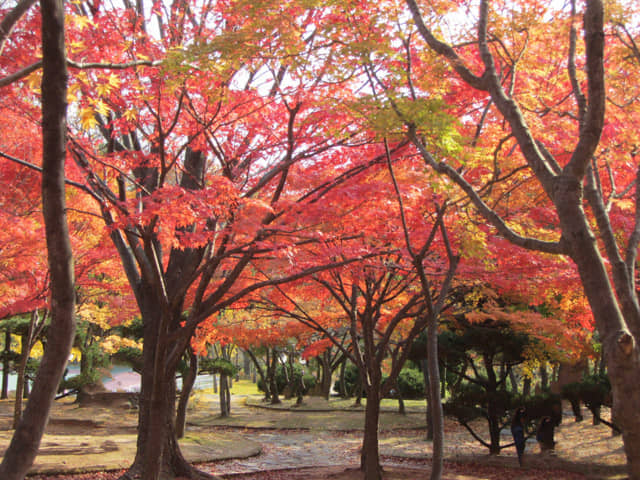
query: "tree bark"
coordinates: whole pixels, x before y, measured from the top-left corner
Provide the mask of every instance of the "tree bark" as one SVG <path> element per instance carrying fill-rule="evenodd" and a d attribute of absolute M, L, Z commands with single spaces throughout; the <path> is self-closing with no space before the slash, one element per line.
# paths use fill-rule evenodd
<path fill-rule="evenodd" d="M 46 348 L 23 416 L 0 465 L 0 477 L 4 480 L 22 480 L 32 465 L 37 453 L 49 416 L 50 409 L 69 356 L 75 331 L 75 299 L 73 262 L 66 215 L 65 194 L 66 120 L 67 98 L 67 74 L 64 33 L 64 10 L 62 0 L 41 0 L 43 75 L 42 84 L 43 144 L 42 197 L 50 277 L 52 318 Z"/>
<path fill-rule="evenodd" d="M 187 373 L 183 378 L 181 391 L 176 414 L 176 420 L 175 424 L 176 436 L 178 439 L 183 438 L 186 425 L 186 413 L 190 395 L 197 376 L 198 366 L 198 358 L 190 347 L 189 350 L 189 369 Z"/>
<path fill-rule="evenodd" d="M 429 383 L 428 387 L 430 391 L 431 417 L 433 432 L 433 443 L 432 466 L 430 480 L 438 480 L 441 478 L 443 470 L 444 448 L 444 417 L 442 404 L 440 394 L 440 376 L 438 356 L 438 318 L 430 315 L 427 326 L 427 364 L 429 375 Z"/>
<path fill-rule="evenodd" d="M 27 393 L 28 385 L 26 378 L 26 374 L 27 364 L 34 341 L 34 334 L 38 317 L 38 312 L 34 311 L 31 315 L 30 322 L 26 334 L 22 335 L 22 350 L 20 356 L 20 360 L 17 372 L 16 389 L 15 394 L 14 413 L 13 428 L 17 430 L 22 414 L 23 398 L 26 398 L 24 394 Z M 44 318 L 41 322 L 44 323 Z"/>
<path fill-rule="evenodd" d="M 9 355 L 11 351 L 11 331 L 8 326 L 5 330 L 5 344 L 3 364 L 2 385 L 2 390 L 0 394 L 0 399 L 8 399 L 8 390 L 9 376 L 10 364 Z"/>
<path fill-rule="evenodd" d="M 425 388 L 424 390 L 426 403 L 425 416 L 427 430 L 426 439 L 428 441 L 433 441 L 434 435 L 433 421 L 433 417 L 431 412 L 432 408 L 432 402 L 431 397 L 432 393 L 431 380 L 429 375 L 428 366 L 428 362 L 426 358 L 421 359 L 421 366 Z M 438 383 L 438 394 L 440 387 Z"/>
<path fill-rule="evenodd" d="M 367 400 L 365 410 L 365 421 L 361 459 L 361 469 L 364 473 L 364 480 L 382 480 L 382 469 L 380 465 L 379 458 L 378 430 L 379 426 L 380 402 L 380 386 L 373 380 L 371 386 L 366 388 Z"/>

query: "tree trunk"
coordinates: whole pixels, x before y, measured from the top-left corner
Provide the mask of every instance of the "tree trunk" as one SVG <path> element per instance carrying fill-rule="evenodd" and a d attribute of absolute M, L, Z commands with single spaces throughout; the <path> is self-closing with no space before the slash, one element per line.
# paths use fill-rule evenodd
<path fill-rule="evenodd" d="M 540 386 L 542 391 L 544 391 L 548 390 L 549 386 L 549 377 L 548 373 L 547 366 L 546 364 L 542 364 L 540 367 Z"/>
<path fill-rule="evenodd" d="M 223 419 L 230 416 L 230 393 L 228 380 L 228 376 L 221 373 L 220 376 L 219 391 L 220 415 Z"/>
<path fill-rule="evenodd" d="M 8 399 L 8 390 L 9 378 L 10 364 L 9 355 L 11 351 L 11 330 L 7 327 L 5 331 L 5 343 L 3 365 L 2 386 L 2 390 L 0 394 L 0 399 Z"/>
<path fill-rule="evenodd" d="M 328 351 L 325 351 L 321 357 L 322 372 L 321 381 L 322 379 L 321 386 L 322 396 L 328 401 L 330 397 L 331 389 L 332 373 L 330 355 Z"/>
<path fill-rule="evenodd" d="M 518 394 L 519 387 L 518 384 L 518 379 L 514 370 L 510 369 L 508 374 L 509 380 L 510 381 L 513 393 Z"/>
<path fill-rule="evenodd" d="M 426 425 L 427 429 L 426 440 L 428 441 L 432 441 L 434 437 L 433 418 L 431 411 L 432 407 L 431 392 L 432 394 L 431 380 L 429 376 L 428 366 L 428 362 L 426 358 L 421 359 L 421 368 L 423 373 L 423 377 L 425 388 L 424 388 L 426 404 L 425 414 L 426 418 Z M 438 394 L 439 392 L 439 384 L 438 386 Z"/>
<path fill-rule="evenodd" d="M 442 477 L 444 452 L 444 417 L 441 399 L 439 394 L 440 378 L 438 355 L 438 318 L 429 317 L 427 327 L 427 364 L 429 375 L 429 384 L 431 404 L 431 418 L 433 426 L 433 446 L 431 480 L 438 480 Z"/>
<path fill-rule="evenodd" d="M 348 392 L 347 392 L 345 375 L 348 358 L 345 356 L 342 361 L 340 366 L 339 379 L 338 386 L 339 384 L 339 395 L 344 398 L 348 398 Z"/>
<path fill-rule="evenodd" d="M 176 414 L 176 420 L 175 424 L 176 436 L 178 439 L 183 438 L 186 425 L 186 413 L 190 395 L 197 376 L 198 366 L 198 357 L 189 346 L 189 369 L 186 376 L 183 378 L 181 391 Z"/>
<path fill-rule="evenodd" d="M 26 334 L 22 335 L 22 350 L 20 356 L 20 360 L 17 371 L 16 388 L 15 394 L 14 409 L 13 428 L 16 429 L 18 427 L 22 414 L 24 394 L 26 391 L 26 369 L 32 343 L 32 334 L 34 326 L 34 316 L 37 312 L 32 312 L 31 320 Z"/>
<path fill-rule="evenodd" d="M 156 367 L 156 350 L 159 346 L 156 342 L 159 324 L 155 319 L 159 313 L 155 304 L 154 306 L 147 297 L 142 303 L 144 328 L 143 333 L 144 344 L 138 424 L 138 432 L 136 454 L 133 464 L 119 479 L 126 480 L 140 478 L 147 480 L 171 479 L 182 477 L 190 479 L 208 479 L 215 478 L 194 468 L 184 459 L 178 444 L 175 426 L 175 413 L 176 393 L 175 368 L 169 368 L 166 364 L 159 375 Z"/>
<path fill-rule="evenodd" d="M 373 385 L 367 389 L 367 399 L 365 411 L 365 422 L 362 451 L 361 454 L 361 469 L 364 473 L 364 480 L 382 480 L 382 470 L 379 460 L 379 453 L 378 434 L 380 407 L 380 392 L 379 381 L 377 385 L 373 380 Z"/>
<path fill-rule="evenodd" d="M 267 371 L 267 375 L 269 383 L 269 388 L 271 397 L 270 401 L 273 405 L 281 403 L 278 390 L 276 375 L 276 370 L 278 361 L 277 358 L 278 357 L 277 353 L 274 348 L 271 353 L 271 359 L 267 353 L 267 360 L 268 366 Z"/>
<path fill-rule="evenodd" d="M 0 465 L 0 477 L 4 480 L 22 480 L 32 465 L 37 453 L 49 416 L 50 409 L 69 356 L 75 331 L 75 307 L 74 270 L 66 216 L 64 167 L 66 151 L 67 74 L 64 31 L 64 9 L 62 0 L 41 0 L 43 77 L 41 86 L 42 96 L 43 163 L 42 180 L 42 196 L 50 278 L 52 319 L 45 351 L 23 416 Z"/>
<path fill-rule="evenodd" d="M 265 396 L 264 400 L 266 402 L 270 400 L 270 390 L 269 383 L 263 369 L 259 363 L 257 358 L 254 353 L 250 350 L 246 350 L 247 355 L 248 354 L 254 365 L 254 375 L 256 372 L 259 376 L 264 386 L 265 392 Z"/>
<path fill-rule="evenodd" d="M 242 354 L 243 362 L 243 371 L 244 377 L 248 379 L 251 378 L 252 370 L 252 365 L 250 357 L 249 357 L 245 351 L 243 351 L 243 356 Z"/>
<path fill-rule="evenodd" d="M 578 201 L 581 197 L 581 186 L 567 181 L 563 189 L 559 190 L 554 202 L 557 206 L 564 236 L 571 247 L 571 257 L 576 265 L 599 332 L 606 356 L 606 361 L 613 394 L 613 414 L 621 423 L 629 476 L 634 480 L 640 480 L 640 412 L 636 407 L 640 402 L 640 391 L 637 380 L 640 376 L 640 358 L 636 339 L 630 334 L 609 280 L 608 274 L 583 210 Z M 629 318 L 629 326 L 635 330 L 636 322 Z"/>
<path fill-rule="evenodd" d="M 402 415 L 406 415 L 406 409 L 404 401 L 400 390 L 397 386 L 398 404 L 398 414 Z"/>

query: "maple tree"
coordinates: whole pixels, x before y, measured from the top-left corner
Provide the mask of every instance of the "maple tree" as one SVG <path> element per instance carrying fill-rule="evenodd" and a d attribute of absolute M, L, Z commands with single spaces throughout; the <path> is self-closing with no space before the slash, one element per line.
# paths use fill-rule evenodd
<path fill-rule="evenodd" d="M 409 354 L 412 341 L 430 324 L 436 330 L 440 313 L 447 305 L 448 292 L 458 263 L 445 228 L 445 207 L 437 207 L 439 195 L 427 189 L 404 192 L 400 188 L 419 175 L 410 159 L 395 158 L 388 149 L 387 158 L 398 170 L 394 177 L 398 196 L 402 198 L 402 215 L 398 214 L 398 207 L 393 208 L 395 194 L 387 165 L 368 170 L 358 181 L 332 192 L 327 196 L 338 195 L 342 202 L 330 202 L 331 211 L 325 213 L 328 220 L 324 231 L 340 230 L 346 234 L 362 232 L 369 248 L 377 253 L 375 257 L 344 268 L 317 273 L 313 277 L 262 291 L 255 303 L 281 317 L 295 319 L 324 336 L 309 347 L 320 353 L 331 343 L 358 367 L 367 399 L 361 465 L 366 479 L 378 479 L 381 474 L 378 450 L 378 425 L 380 400 L 396 386 L 397 377 Z M 349 247 L 327 243 L 322 249 L 310 247 L 298 255 L 300 261 L 306 256 L 333 255 L 349 255 Z M 349 196 L 348 190 L 354 188 L 363 193 Z M 377 206 L 381 204 L 389 206 L 384 212 Z M 342 339 L 346 333 L 350 339 L 347 345 Z M 389 375 L 383 379 L 385 369 Z"/>
<path fill-rule="evenodd" d="M 636 170 L 633 133 L 619 127 L 623 124 L 634 124 L 636 91 L 624 79 L 636 66 L 606 54 L 609 42 L 614 52 L 616 36 L 607 36 L 603 2 L 588 0 L 581 11 L 573 1 L 570 12 L 536 2 L 482 2 L 473 18 L 475 36 L 458 48 L 451 45 L 468 31 L 458 30 L 450 37 L 437 37 L 427 8 L 412 0 L 406 1 L 426 51 L 448 62 L 457 89 L 482 106 L 461 119 L 470 131 L 476 131 L 474 148 L 483 148 L 484 162 L 464 164 L 439 160 L 429 152 L 430 145 L 417 136 L 416 124 L 406 118 L 408 135 L 427 164 L 462 188 L 493 231 L 521 248 L 569 257 L 576 266 L 604 348 L 613 391 L 615 417 L 620 419 L 631 478 L 640 478 L 639 442 L 640 416 L 631 406 L 640 393 L 634 382 L 640 363 L 637 349 L 639 309 L 634 285 L 638 239 L 634 192 Z M 509 210 L 512 204 L 507 191 L 538 199 L 537 208 Z M 502 183 L 507 188 L 485 189 L 495 184 L 488 179 L 504 177 L 507 171 L 512 179 Z M 623 63 L 622 75 L 610 77 L 610 86 L 605 85 L 605 74 Z M 577 16 L 582 16 L 583 43 L 578 41 Z M 623 14 L 614 2 L 611 14 Z M 608 97 L 613 107 L 604 112 Z M 447 5 L 453 13 L 459 5 Z M 557 27 L 549 28 L 551 18 Z"/>
<path fill-rule="evenodd" d="M 212 315 L 265 284 L 282 282 L 326 266 L 289 264 L 278 279 L 265 280 L 248 274 L 249 268 L 267 254 L 290 258 L 296 244 L 314 240 L 298 219 L 292 232 L 287 223 L 304 209 L 303 204 L 314 201 L 358 163 L 373 161 L 367 153 L 346 166 L 338 152 L 361 142 L 346 116 L 336 114 L 325 98 L 341 87 L 322 71 L 330 62 L 328 55 L 321 63 L 304 57 L 316 47 L 313 35 L 306 37 L 306 29 L 319 19 L 294 11 L 261 11 L 245 18 L 234 5 L 196 5 L 177 2 L 171 11 L 136 9 L 128 4 L 121 9 L 104 5 L 73 5 L 68 24 L 69 66 L 73 69 L 68 92 L 76 113 L 69 127 L 75 166 L 66 173 L 97 201 L 119 254 L 142 315 L 144 326 L 143 368 L 138 448 L 131 475 L 141 472 L 144 478 L 156 478 L 163 469 L 168 475 L 203 476 L 185 462 L 174 439 L 175 369 L 197 326 Z M 106 47 L 96 51 L 85 41 L 86 37 L 101 38 Z M 263 32 L 275 29 L 281 37 L 265 37 Z M 151 32 L 150 22 L 159 20 L 160 30 Z M 14 88 L 29 90 L 29 79 Z M 292 30 L 290 20 L 292 14 L 300 21 Z M 31 51 L 33 69 L 40 63 Z M 22 78 L 25 68 L 10 78 Z M 316 122 L 321 113 L 325 122 Z"/>

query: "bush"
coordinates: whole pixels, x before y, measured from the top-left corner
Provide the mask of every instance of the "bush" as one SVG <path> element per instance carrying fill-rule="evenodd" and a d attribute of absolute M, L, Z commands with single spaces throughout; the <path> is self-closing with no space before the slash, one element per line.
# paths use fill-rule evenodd
<path fill-rule="evenodd" d="M 411 368 L 403 368 L 398 377 L 397 384 L 400 392 L 403 398 L 423 398 L 425 394 L 425 386 L 423 373 L 417 369 Z"/>
<path fill-rule="evenodd" d="M 67 379 L 62 380 L 59 386 L 59 391 L 70 390 L 80 390 L 87 386 L 93 385 L 99 382 L 101 378 L 100 372 L 93 370 L 84 374 L 76 375 Z"/>
<path fill-rule="evenodd" d="M 277 365 L 275 377 L 279 395 L 283 392 L 287 386 L 290 386 L 293 391 L 297 392 L 296 388 L 300 383 L 301 376 L 304 385 L 303 394 L 307 394 L 316 385 L 317 381 L 316 377 L 305 372 L 303 375 L 303 367 L 299 364 L 294 364 L 292 373 L 288 366 L 285 372 L 285 367 L 281 365 Z M 258 379 L 257 386 L 260 391 L 265 392 L 264 384 L 262 379 Z"/>
<path fill-rule="evenodd" d="M 560 395 L 554 394 L 550 392 L 543 392 L 543 393 L 525 398 L 521 398 L 516 402 L 526 408 L 526 418 L 530 421 L 536 421 L 546 416 L 550 417 L 556 426 L 560 424 L 562 419 L 562 407 Z"/>
<path fill-rule="evenodd" d="M 348 362 L 345 368 L 344 379 L 346 392 L 345 393 L 347 398 L 355 396 L 358 394 L 357 389 L 360 383 L 359 380 L 360 375 L 358 369 L 355 364 Z M 340 392 L 340 385 L 338 380 L 334 385 L 334 389 L 338 392 Z"/>
<path fill-rule="evenodd" d="M 570 401 L 577 422 L 583 419 L 580 410 L 580 402 L 583 402 L 588 409 L 592 412 L 595 425 L 601 421 L 600 414 L 600 410 L 602 406 L 611 404 L 611 387 L 609 379 L 606 375 L 590 375 L 583 378 L 582 382 L 576 382 L 568 384 L 562 387 L 562 397 Z"/>

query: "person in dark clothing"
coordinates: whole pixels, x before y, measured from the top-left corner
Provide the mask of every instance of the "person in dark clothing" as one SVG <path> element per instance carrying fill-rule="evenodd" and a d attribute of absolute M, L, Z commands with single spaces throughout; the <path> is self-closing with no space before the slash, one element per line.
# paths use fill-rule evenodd
<path fill-rule="evenodd" d="M 536 438 L 540 446 L 541 454 L 549 451 L 553 451 L 555 446 L 554 436 L 554 432 L 555 424 L 550 416 L 546 416 L 542 418 L 538 427 Z"/>
<path fill-rule="evenodd" d="M 514 414 L 511 425 L 511 431 L 517 451 L 519 466 L 523 466 L 523 456 L 525 448 L 525 417 L 526 411 L 524 407 L 518 407 Z"/>

